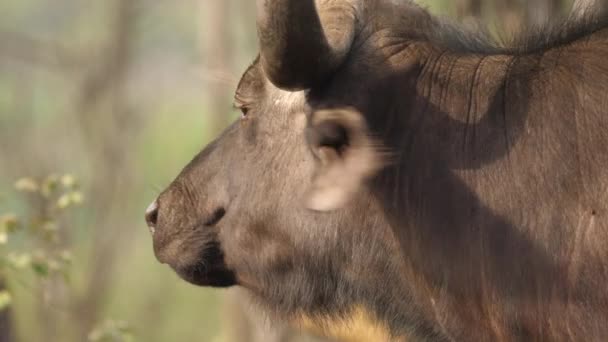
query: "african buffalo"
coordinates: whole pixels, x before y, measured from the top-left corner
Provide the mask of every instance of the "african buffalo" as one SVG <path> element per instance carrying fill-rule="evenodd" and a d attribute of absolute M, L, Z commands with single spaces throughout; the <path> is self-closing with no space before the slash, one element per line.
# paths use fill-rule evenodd
<path fill-rule="evenodd" d="M 153 232 L 154 251 L 159 260 L 170 265 L 182 278 L 197 285 L 222 287 L 240 285 L 273 315 L 341 337 L 370 341 L 392 340 L 473 341 L 608 341 L 608 25 L 607 14 L 579 14 L 558 25 L 526 34 L 507 45 L 498 45 L 482 35 L 469 33 L 434 17 L 409 0 L 258 0 L 259 57 L 245 72 L 236 91 L 235 102 L 244 115 L 196 157 L 147 210 L 146 219 Z"/>

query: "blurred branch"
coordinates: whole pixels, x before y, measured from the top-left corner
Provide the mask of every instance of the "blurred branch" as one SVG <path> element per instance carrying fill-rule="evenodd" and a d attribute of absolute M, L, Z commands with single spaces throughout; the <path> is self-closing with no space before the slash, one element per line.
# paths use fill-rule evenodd
<path fill-rule="evenodd" d="M 103 50 L 108 52 L 102 56 L 97 60 L 101 63 L 91 69 L 84 79 L 77 113 L 83 114 L 87 113 L 91 114 L 95 111 L 91 110 L 98 105 L 100 99 L 104 98 L 111 90 L 115 89 L 124 82 L 132 53 L 132 43 L 134 32 L 134 24 L 136 12 L 136 0 L 125 1 L 117 0 L 116 11 L 114 22 L 114 30 L 108 47 Z"/>
<path fill-rule="evenodd" d="M 86 63 L 82 57 L 76 55 L 66 47 L 60 44 L 42 41 L 18 32 L 6 31 L 0 31 L 0 46 L 3 46 L 0 50 L 0 58 L 15 60 L 37 66 L 40 66 L 52 69 L 68 70 L 69 71 L 83 67 Z"/>
<path fill-rule="evenodd" d="M 75 113 L 84 133 L 84 137 L 90 152 L 90 158 L 94 162 L 95 172 L 91 181 L 92 193 L 96 194 L 95 208 L 97 227 L 93 232 L 90 271 L 86 289 L 82 297 L 76 304 L 76 312 L 80 325 L 80 338 L 85 338 L 97 320 L 112 281 L 112 275 L 121 247 L 129 243 L 131 234 L 122 233 L 120 239 L 115 238 L 122 227 L 118 222 L 112 222 L 112 208 L 123 196 L 121 192 L 130 179 L 128 170 L 126 150 L 127 140 L 134 135 L 135 119 L 127 100 L 126 83 L 131 65 L 138 15 L 138 0 L 115 0 L 113 4 L 114 8 L 112 31 L 106 52 L 97 59 L 99 63 L 89 71 L 82 82 L 81 91 L 76 107 Z M 107 111 L 100 111 L 101 104 L 109 106 Z"/>
<path fill-rule="evenodd" d="M 237 76 L 233 73 L 227 70 L 216 70 L 209 68 L 202 68 L 202 76 L 203 82 L 207 83 L 210 87 L 224 87 L 224 93 L 226 92 L 225 88 L 230 87 L 235 87 L 238 80 Z"/>
<path fill-rule="evenodd" d="M 455 0 L 456 12 L 456 16 L 460 19 L 465 19 L 471 17 L 480 18 L 482 13 L 482 0 Z"/>
<path fill-rule="evenodd" d="M 227 120 L 228 116 L 224 114 L 230 107 L 230 100 L 226 98 L 226 82 L 233 81 L 228 71 L 232 60 L 232 52 L 230 44 L 231 40 L 231 27 L 229 19 L 230 13 L 229 5 L 231 1 L 225 0 L 199 0 L 200 8 L 202 16 L 200 29 L 201 37 L 201 44 L 203 52 L 203 60 L 206 60 L 205 66 L 210 70 L 215 71 L 208 74 L 206 73 L 202 76 L 212 81 L 207 83 L 206 90 L 208 95 L 209 111 L 211 115 L 209 124 L 211 132 L 219 132 L 228 124 Z"/>
<path fill-rule="evenodd" d="M 563 0 L 536 0 L 534 1 L 527 1 L 526 4 L 525 19 L 527 23 L 533 27 L 541 27 L 546 24 L 552 19 L 559 18 L 561 14 L 562 4 Z"/>
<path fill-rule="evenodd" d="M 12 311 L 10 307 L 4 308 L 5 309 L 0 308 L 0 342 L 13 342 L 14 338 L 12 329 L 13 325 L 12 318 Z M 6 285 L 2 275 L 0 273 L 0 294 L 6 289 Z"/>

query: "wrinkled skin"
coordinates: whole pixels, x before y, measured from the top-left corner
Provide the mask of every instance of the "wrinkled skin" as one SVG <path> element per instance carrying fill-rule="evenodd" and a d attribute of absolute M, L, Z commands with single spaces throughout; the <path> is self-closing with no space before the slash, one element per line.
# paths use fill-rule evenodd
<path fill-rule="evenodd" d="M 243 286 L 271 312 L 287 319 L 320 322 L 324 330 L 330 330 L 337 317 L 346 321 L 363 316 L 382 331 L 371 340 L 604 340 L 608 334 L 608 295 L 604 285 L 608 280 L 608 228 L 603 219 L 608 209 L 604 191 L 608 185 L 608 118 L 604 115 L 608 49 L 605 19 L 594 21 L 585 30 L 574 27 L 552 43 L 542 40 L 522 51 L 471 46 L 441 38 L 451 32 L 409 1 L 373 0 L 353 7 L 356 1 L 317 0 L 323 27 L 334 18 L 343 26 L 355 7 L 358 26 L 352 41 L 342 41 L 339 33 L 327 38 L 327 46 L 313 46 L 322 51 L 310 70 L 290 69 L 291 64 L 305 69 L 306 43 L 273 44 L 274 32 L 283 32 L 260 19 L 262 55 L 244 74 L 234 99 L 245 115 L 205 148 L 161 195 L 146 217 L 154 230 L 154 249 L 158 259 L 174 268 L 186 280 L 202 286 Z M 268 0 L 285 17 L 290 0 Z M 302 54 L 283 53 L 284 47 L 301 47 Z M 295 64 L 275 60 L 278 55 L 297 59 Z M 331 68 L 315 68 L 326 59 Z M 267 21 L 281 27 L 279 20 Z"/>

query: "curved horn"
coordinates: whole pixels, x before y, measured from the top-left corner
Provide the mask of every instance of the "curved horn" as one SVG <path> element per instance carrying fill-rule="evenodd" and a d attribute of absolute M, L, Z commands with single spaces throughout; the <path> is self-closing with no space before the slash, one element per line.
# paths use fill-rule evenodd
<path fill-rule="evenodd" d="M 341 65 L 350 49 L 355 35 L 357 15 L 357 0 L 257 0 L 258 14 L 258 32 L 260 43 L 261 60 L 264 70 L 271 82 L 280 88 L 288 90 L 297 90 L 308 89 L 324 80 Z"/>

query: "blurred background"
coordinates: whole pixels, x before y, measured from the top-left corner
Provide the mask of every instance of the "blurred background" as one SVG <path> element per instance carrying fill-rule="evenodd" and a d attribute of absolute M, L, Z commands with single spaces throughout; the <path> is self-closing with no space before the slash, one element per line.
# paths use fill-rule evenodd
<path fill-rule="evenodd" d="M 238 115 L 231 110 L 232 94 L 241 73 L 256 55 L 255 0 L 116 0 L 94 1 L 70 0 L 4 0 L 0 2 L 0 342 L 25 341 L 321 341 L 280 326 L 271 326 L 238 291 L 197 288 L 179 280 L 168 267 L 158 264 L 152 252 L 151 240 L 143 220 L 144 209 L 202 147 Z M 477 20 L 494 32 L 515 32 L 525 23 L 540 24 L 569 10 L 572 0 L 419 0 L 433 12 L 473 25 Z M 593 1 L 579 0 L 582 7 Z"/>

